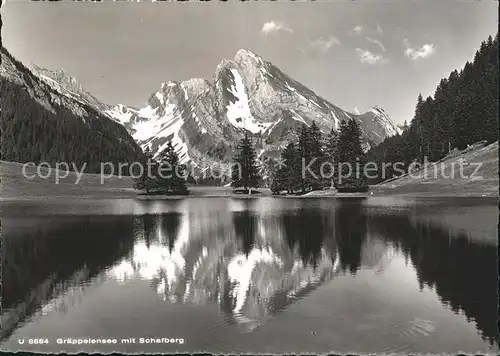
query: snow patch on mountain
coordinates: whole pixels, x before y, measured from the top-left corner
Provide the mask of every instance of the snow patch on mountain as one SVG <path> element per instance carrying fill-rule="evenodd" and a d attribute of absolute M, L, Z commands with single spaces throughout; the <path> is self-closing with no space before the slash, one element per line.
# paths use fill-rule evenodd
<path fill-rule="evenodd" d="M 190 161 L 188 153 L 188 148 L 185 142 L 181 138 L 179 134 L 181 126 L 182 126 L 183 122 L 178 120 L 170 126 L 170 130 L 168 130 L 172 132 L 172 137 L 171 142 L 173 146 L 179 157 L 179 163 L 186 163 Z M 164 151 L 168 145 L 168 141 L 159 147 L 158 152 L 160 153 Z"/>
<path fill-rule="evenodd" d="M 282 120 L 284 119 L 280 118 L 264 131 L 263 133 L 268 134 L 270 134 L 278 124 L 282 122 Z"/>
<path fill-rule="evenodd" d="M 161 93 L 157 92 L 155 95 L 156 97 L 159 101 L 161 105 L 164 105 L 165 103 L 164 97 Z"/>
<path fill-rule="evenodd" d="M 156 116 L 157 116 L 157 114 L 158 108 L 154 108 L 149 105 L 141 109 L 137 112 L 139 116 L 149 118 Z"/>
<path fill-rule="evenodd" d="M 116 121 L 121 122 L 119 123 L 124 124 L 130 121 L 134 114 L 134 112 L 125 106 L 121 104 L 119 104 L 114 107 L 103 112 L 112 118 Z"/>
<path fill-rule="evenodd" d="M 165 114 L 162 116 L 155 116 L 149 117 L 149 120 L 144 120 L 137 123 L 134 127 L 136 131 L 133 136 L 135 140 L 141 141 L 146 140 L 150 138 L 152 132 L 156 132 L 156 137 L 166 137 L 173 133 L 172 129 L 177 122 L 183 123 L 175 115 L 175 105 L 170 104 L 165 107 Z"/>
<path fill-rule="evenodd" d="M 177 114 L 177 107 L 173 104 L 167 104 L 162 115 L 160 116 L 156 114 L 157 109 L 153 109 L 150 105 L 142 109 L 138 113 L 147 117 L 147 119 L 138 121 L 134 126 L 135 131 L 133 135 L 133 138 L 140 143 L 142 148 L 144 149 L 149 146 L 154 139 L 163 138 L 170 138 L 171 141 L 174 148 L 178 154 L 181 163 L 185 163 L 189 161 L 188 151 L 188 147 L 180 135 L 181 128 L 184 122 Z M 154 154 L 156 156 L 160 153 L 167 147 L 169 141 L 165 141 Z M 155 133 L 153 137 L 151 133 Z"/>
<path fill-rule="evenodd" d="M 382 138 L 378 133 L 372 130 L 372 132 L 371 130 L 372 134 L 376 135 L 377 136 Z"/>
<path fill-rule="evenodd" d="M 246 93 L 243 81 L 237 70 L 231 68 L 231 72 L 234 78 L 234 85 L 227 89 L 231 93 L 237 98 L 237 102 L 230 102 L 227 106 L 227 117 L 233 125 L 238 127 L 245 128 L 246 121 L 252 117 L 248 103 L 248 97 Z"/>
<path fill-rule="evenodd" d="M 331 111 L 332 117 L 333 115 L 335 130 L 338 130 L 340 126 L 340 121 L 333 111 Z"/>
<path fill-rule="evenodd" d="M 294 88 L 287 82 L 285 82 L 285 87 L 287 88 L 297 96 L 304 101 L 308 101 L 308 99 L 302 95 Z"/>
<path fill-rule="evenodd" d="M 181 82 L 181 87 L 184 93 L 184 98 L 187 102 L 189 98 L 188 95 L 188 94 L 184 85 Z"/>
<path fill-rule="evenodd" d="M 322 109 L 322 107 L 316 102 L 312 100 L 308 100 L 308 101 L 320 109 Z"/>
<path fill-rule="evenodd" d="M 248 130 L 253 133 L 257 133 L 261 131 L 264 131 L 272 125 L 272 123 L 260 123 L 255 120 L 250 110 L 249 101 L 242 78 L 236 69 L 230 69 L 234 79 L 234 84 L 227 90 L 238 100 L 234 102 L 230 102 L 226 107 L 227 111 L 226 115 L 230 123 L 236 127 Z"/>
<path fill-rule="evenodd" d="M 294 109 L 290 109 L 290 113 L 291 112 L 295 115 L 291 116 L 296 120 L 299 121 L 307 126 L 309 126 L 302 116 L 295 111 Z"/>

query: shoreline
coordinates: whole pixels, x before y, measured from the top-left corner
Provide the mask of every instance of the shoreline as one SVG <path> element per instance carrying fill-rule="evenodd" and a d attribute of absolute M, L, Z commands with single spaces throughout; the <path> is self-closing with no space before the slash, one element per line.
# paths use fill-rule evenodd
<path fill-rule="evenodd" d="M 15 201 L 40 201 L 50 199 L 86 199 L 101 200 L 105 199 L 116 200 L 122 199 L 147 200 L 174 200 L 196 198 L 215 198 L 254 199 L 268 197 L 283 199 L 352 198 L 385 197 L 416 198 L 427 198 L 439 197 L 443 198 L 472 197 L 482 198 L 487 197 L 499 197 L 499 191 L 498 168 L 493 164 L 498 162 L 498 157 L 489 160 L 487 169 L 488 175 L 481 180 L 452 179 L 448 181 L 440 180 L 428 180 L 410 181 L 406 178 L 371 186 L 367 193 L 340 193 L 334 190 L 322 190 L 309 192 L 302 195 L 273 195 L 269 188 L 258 188 L 261 194 L 234 194 L 232 187 L 216 186 L 206 186 L 188 185 L 190 194 L 185 196 L 163 195 L 142 195 L 132 188 L 133 182 L 130 177 L 114 177 L 101 184 L 98 175 L 90 174 L 84 174 L 77 185 L 74 173 L 57 183 L 54 182 L 54 177 L 27 179 L 22 175 L 22 163 L 0 161 L 0 167 L 1 191 L 0 202 Z M 487 152 L 492 154 L 497 152 Z"/>
<path fill-rule="evenodd" d="M 50 194 L 32 195 L 4 196 L 0 197 L 0 205 L 2 202 L 23 201 L 41 201 L 53 199 L 72 199 L 95 200 L 123 200 L 154 201 L 171 200 L 194 199 L 211 199 L 216 198 L 239 199 L 258 199 L 262 198 L 285 199 L 337 199 L 360 198 L 455 198 L 499 198 L 498 193 L 490 192 L 471 192 L 467 193 L 463 192 L 454 193 L 446 192 L 378 192 L 373 194 L 367 193 L 342 193 L 319 191 L 310 192 L 303 195 L 286 195 L 256 194 L 250 195 L 226 193 L 219 191 L 216 187 L 213 192 L 204 194 L 197 193 L 186 195 L 142 195 L 125 191 L 121 192 L 116 192 L 112 195 L 92 194 L 78 195 L 80 194 Z"/>

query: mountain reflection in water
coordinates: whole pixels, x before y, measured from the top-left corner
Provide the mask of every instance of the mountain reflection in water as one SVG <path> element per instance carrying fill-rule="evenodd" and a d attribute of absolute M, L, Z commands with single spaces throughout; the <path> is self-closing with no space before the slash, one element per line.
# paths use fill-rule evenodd
<path fill-rule="evenodd" d="M 145 280 L 167 304 L 218 305 L 228 323 L 234 323 L 244 331 L 250 332 L 282 313 L 294 302 L 306 298 L 318 288 L 334 280 L 339 275 L 355 275 L 364 269 L 371 269 L 380 275 L 395 256 L 402 255 L 416 270 L 419 284 L 433 289 L 445 307 L 456 313 L 464 312 L 469 322 L 474 322 L 481 336 L 491 344 L 498 342 L 496 323 L 497 298 L 496 247 L 472 242 L 466 237 L 430 223 L 416 220 L 405 212 L 377 213 L 376 209 L 366 209 L 363 199 L 310 204 L 307 200 L 289 200 L 286 207 L 264 209 L 258 199 L 246 199 L 211 209 L 180 200 L 169 202 L 167 212 L 143 215 L 6 218 L 3 225 L 3 286 L 2 339 L 6 339 L 18 328 L 53 311 L 64 311 L 85 296 L 86 286 L 113 279 L 125 284 L 131 280 Z"/>

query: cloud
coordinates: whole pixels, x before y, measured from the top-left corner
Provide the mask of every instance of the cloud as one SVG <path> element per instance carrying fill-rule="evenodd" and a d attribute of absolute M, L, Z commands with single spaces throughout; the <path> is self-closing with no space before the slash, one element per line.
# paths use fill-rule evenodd
<path fill-rule="evenodd" d="M 275 32 L 283 31 L 284 32 L 293 33 L 293 29 L 292 29 L 288 27 L 283 23 L 278 23 L 274 21 L 270 21 L 265 23 L 262 27 L 261 32 L 265 35 Z"/>
<path fill-rule="evenodd" d="M 386 49 L 382 42 L 378 40 L 367 36 L 365 39 L 370 42 L 375 44 L 380 47 L 383 52 L 386 52 Z"/>
<path fill-rule="evenodd" d="M 382 27 L 378 24 L 376 25 L 377 33 L 381 36 L 383 35 L 383 31 Z"/>
<path fill-rule="evenodd" d="M 321 37 L 315 40 L 311 41 L 309 41 L 309 48 L 303 52 L 312 51 L 318 52 L 324 55 L 325 54 L 329 51 L 332 46 L 341 44 L 340 43 L 340 42 L 337 38 L 333 36 L 328 36 L 330 37 L 326 38 Z"/>
<path fill-rule="evenodd" d="M 360 48 L 356 48 L 356 53 L 357 51 L 359 58 L 360 56 L 361 63 L 366 63 L 372 65 L 379 63 L 382 63 L 386 61 L 382 55 L 376 54 L 371 52 L 367 50 L 364 50 Z"/>
<path fill-rule="evenodd" d="M 361 34 L 364 30 L 365 29 L 364 26 L 359 25 L 355 26 L 352 30 L 353 32 L 357 34 Z"/>
<path fill-rule="evenodd" d="M 436 52 L 435 47 L 433 44 L 423 44 L 422 46 L 418 47 L 411 47 L 409 42 L 406 38 L 403 42 L 406 48 L 404 52 L 405 56 L 413 60 L 423 59 L 427 58 L 431 56 Z"/>

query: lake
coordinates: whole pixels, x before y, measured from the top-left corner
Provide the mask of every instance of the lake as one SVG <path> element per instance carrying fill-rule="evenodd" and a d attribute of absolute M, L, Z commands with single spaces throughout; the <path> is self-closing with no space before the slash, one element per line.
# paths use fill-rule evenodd
<path fill-rule="evenodd" d="M 345 352 L 443 353 L 498 353 L 497 312 L 497 200 L 474 198 L 433 199 L 357 198 L 338 199 L 326 198 L 263 198 L 195 198 L 155 201 L 141 201 L 132 199 L 8 201 L 0 202 L 2 223 L 3 297 L 1 349 L 46 352 L 109 352 L 312 353 Z"/>

